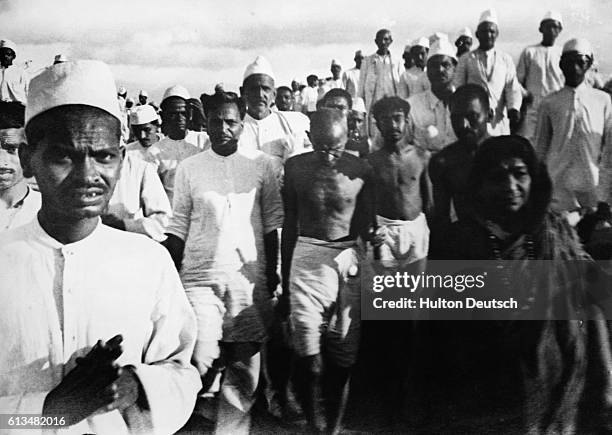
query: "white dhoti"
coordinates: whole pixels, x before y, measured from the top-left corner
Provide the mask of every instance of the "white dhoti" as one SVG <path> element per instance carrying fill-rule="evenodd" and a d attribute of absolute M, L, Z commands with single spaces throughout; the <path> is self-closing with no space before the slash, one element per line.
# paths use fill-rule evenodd
<path fill-rule="evenodd" d="M 320 354 L 322 348 L 335 363 L 342 367 L 349 367 L 354 364 L 358 351 L 360 335 L 361 310 L 360 301 L 362 252 L 355 241 L 337 242 L 329 242 L 306 237 L 299 237 L 294 252 L 290 275 L 290 299 L 291 309 L 290 320 L 293 331 L 293 343 L 297 355 L 302 357 Z"/>
<path fill-rule="evenodd" d="M 388 268 L 399 268 L 426 258 L 428 253 L 429 245 L 429 235 L 430 233 L 425 215 L 421 212 L 418 217 L 413 220 L 409 221 L 389 219 L 381 216 L 377 216 L 377 220 L 379 227 L 377 232 L 383 234 L 385 238 L 385 242 L 380 246 L 380 262 L 383 267 Z"/>

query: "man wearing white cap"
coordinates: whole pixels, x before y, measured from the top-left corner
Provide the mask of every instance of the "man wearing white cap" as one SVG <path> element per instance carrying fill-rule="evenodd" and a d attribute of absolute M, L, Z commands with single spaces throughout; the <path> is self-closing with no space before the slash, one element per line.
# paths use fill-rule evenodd
<path fill-rule="evenodd" d="M 161 104 L 162 129 L 166 136 L 148 149 L 157 167 L 157 171 L 170 201 L 172 204 L 175 171 L 181 161 L 209 147 L 208 136 L 203 132 L 195 132 L 187 129 L 188 115 L 187 101 L 190 97 L 188 90 L 179 84 L 166 89 Z"/>
<path fill-rule="evenodd" d="M 241 90 L 247 104 L 247 114 L 244 121 L 244 128 L 240 139 L 239 146 L 246 149 L 263 151 L 273 157 L 275 168 L 279 177 L 281 173 L 283 164 L 288 157 L 304 152 L 309 143 L 303 123 L 294 124 L 293 119 L 287 117 L 281 112 L 271 110 L 272 104 L 275 100 L 276 92 L 274 83 L 275 79 L 270 63 L 263 56 L 259 56 L 246 68 L 243 78 L 243 85 Z"/>
<path fill-rule="evenodd" d="M 1 128 L 0 133 L 0 232 L 29 223 L 36 215 L 41 205 L 41 194 L 31 188 L 24 177 L 18 153 L 19 148 L 27 143 L 23 128 Z"/>
<path fill-rule="evenodd" d="M 137 106 L 145 105 L 147 104 L 148 96 L 148 92 L 145 90 L 140 90 L 138 97 L 139 101 L 137 104 Z"/>
<path fill-rule="evenodd" d="M 429 82 L 425 71 L 430 44 L 427 37 L 421 37 L 411 43 L 410 56 L 413 62 L 411 67 L 403 72 L 400 78 L 399 89 L 399 96 L 405 99 L 429 89 Z"/>
<path fill-rule="evenodd" d="M 154 109 L 148 105 L 136 107 L 130 114 L 131 129 L 138 140 L 126 145 L 126 153 L 121 170 L 121 175 L 109 204 L 108 210 L 102 219 L 105 224 L 119 229 L 144 234 L 157 241 L 165 240 L 164 232 L 172 213 L 171 206 L 160 179 L 156 171 L 156 167 L 147 151 L 150 146 L 157 141 L 158 117 Z"/>
<path fill-rule="evenodd" d="M 584 39 L 570 39 L 563 47 L 560 66 L 565 78 L 565 87 L 544 98 L 539 110 L 534 143 L 537 153 L 547 165 L 553 184 L 552 206 L 555 210 L 568 213 L 569 222 L 574 224 L 580 210 L 596 208 L 598 202 L 610 202 L 612 183 L 612 103 L 608 94 L 585 85 L 585 76 L 594 59 L 593 50 L 589 42 Z"/>
<path fill-rule="evenodd" d="M 26 73 L 22 68 L 12 65 L 16 57 L 17 48 L 15 43 L 7 39 L 0 39 L 0 101 L 5 102 L 19 102 L 25 105 L 26 103 L 28 88 L 28 81 Z"/>
<path fill-rule="evenodd" d="M 170 257 L 163 247 L 143 236 L 115 230 L 99 222 L 119 177 L 124 152 L 120 142 L 120 117 L 112 74 L 106 65 L 97 61 L 65 62 L 48 67 L 31 81 L 26 114 L 27 145 L 20 149 L 25 176 L 36 176 L 42 197 L 42 206 L 36 218 L 26 225 L 3 233 L 0 237 L 0 290 L 4 303 L 0 305 L 0 340 L 10 351 L 0 353 L 0 408 L 2 412 L 61 417 L 72 433 L 122 434 L 133 433 L 173 433 L 182 427 L 189 417 L 201 384 L 196 370 L 190 363 L 196 332 L 194 315 Z"/>
<path fill-rule="evenodd" d="M 489 127 L 489 135 L 504 135 L 515 131 L 520 121 L 520 110 L 522 99 L 521 87 L 517 79 L 515 65 L 510 55 L 495 48 L 495 43 L 499 34 L 497 13 L 493 10 L 486 10 L 481 15 L 476 33 L 479 44 L 478 48 L 460 57 L 458 63 L 455 74 L 455 86 L 458 87 L 468 83 L 473 83 L 483 86 L 488 92 L 490 99 L 490 106 L 494 111 L 494 115 Z"/>
<path fill-rule="evenodd" d="M 427 68 L 426 72 L 431 89 L 425 91 L 412 96 L 408 100 L 411 108 L 409 115 L 410 122 L 409 127 L 414 144 L 435 153 L 456 140 L 452 127 L 450 117 L 450 111 L 448 107 L 449 100 L 454 91 L 453 80 L 457 60 L 454 47 L 446 38 L 442 38 L 432 44 L 427 63 Z"/>
<path fill-rule="evenodd" d="M 366 121 L 367 115 L 364 102 L 362 98 L 357 98 L 352 101 L 352 107 L 347 119 L 349 131 L 348 136 L 349 137 L 344 151 L 359 157 L 366 157 L 369 153 L 371 146 L 371 141 L 366 132 Z"/>
<path fill-rule="evenodd" d="M 340 63 L 334 59 L 332 60 L 330 70 L 332 74 L 331 78 L 328 77 L 323 85 L 319 88 L 318 93 L 318 100 L 321 100 L 323 97 L 329 90 L 337 88 L 345 89 L 345 85 L 342 76 L 342 67 Z"/>
<path fill-rule="evenodd" d="M 544 97 L 562 88 L 564 81 L 559 64 L 561 56 L 561 48 L 553 45 L 562 30 L 562 18 L 560 13 L 550 11 L 541 19 L 539 30 L 542 35 L 541 43 L 525 48 L 521 54 L 517 68 L 517 77 L 526 92 L 522 102 L 525 109 L 525 114 L 520 134 L 532 142 L 536 127 L 538 109 Z"/>
<path fill-rule="evenodd" d="M 355 67 L 348 70 L 344 72 L 342 78 L 343 84 L 343 88 L 348 91 L 352 98 L 356 98 L 359 87 L 359 78 L 361 71 L 361 67 L 364 57 L 361 50 L 357 50 L 354 57 Z"/>
<path fill-rule="evenodd" d="M 462 55 L 470 51 L 473 41 L 473 33 L 469 27 L 464 27 L 459 33 L 455 41 L 455 45 L 457 49 L 456 55 L 457 59 Z"/>

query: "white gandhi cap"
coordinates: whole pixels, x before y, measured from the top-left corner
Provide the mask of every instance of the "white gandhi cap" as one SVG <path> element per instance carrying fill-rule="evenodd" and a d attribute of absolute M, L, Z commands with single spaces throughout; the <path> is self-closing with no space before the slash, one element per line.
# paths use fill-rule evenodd
<path fill-rule="evenodd" d="M 114 79 L 109 67 L 101 61 L 89 60 L 83 60 L 59 63 L 48 67 L 30 81 L 29 90 L 25 114 L 25 121 L 26 125 L 36 116 L 56 107 L 67 105 L 85 105 L 100 108 L 121 121 L 121 117 L 116 95 L 116 87 Z"/>
<path fill-rule="evenodd" d="M 559 22 L 563 26 L 563 22 L 561 13 L 557 11 L 548 11 L 544 16 L 541 21 L 541 22 L 549 20 L 553 20 Z"/>
<path fill-rule="evenodd" d="M 173 97 L 179 97 L 185 99 L 183 100 L 188 100 L 190 97 L 189 91 L 184 87 L 180 85 L 175 85 L 166 89 L 164 93 L 162 98 L 162 102 L 168 98 Z"/>
<path fill-rule="evenodd" d="M 469 27 L 465 27 L 461 29 L 458 34 L 457 37 L 458 38 L 462 36 L 467 36 L 465 37 L 473 38 L 473 34 L 470 28 Z"/>
<path fill-rule="evenodd" d="M 493 23 L 497 25 L 498 23 L 498 18 L 497 13 L 495 9 L 489 9 L 482 12 L 478 24 L 480 24 L 484 22 L 488 22 Z"/>
<path fill-rule="evenodd" d="M 456 50 L 455 46 L 446 39 L 441 39 L 434 42 L 431 47 L 429 53 L 429 59 L 430 59 L 437 55 L 441 55 L 448 56 L 456 60 L 457 60 L 456 55 Z"/>
<path fill-rule="evenodd" d="M 429 38 L 425 37 L 420 37 L 412 42 L 412 46 L 421 46 L 427 48 L 429 48 L 430 44 L 429 43 Z"/>
<path fill-rule="evenodd" d="M 158 116 L 154 108 L 150 105 L 149 104 L 138 106 L 130 112 L 130 121 L 131 125 L 141 125 L 149 123 L 157 120 Z"/>
<path fill-rule="evenodd" d="M 579 54 L 587 55 L 588 56 L 593 57 L 593 49 L 589 41 L 583 38 L 575 38 L 567 41 L 563 46 L 562 53 L 571 52 L 576 52 Z"/>
<path fill-rule="evenodd" d="M 16 53 L 17 52 L 17 48 L 16 44 L 12 41 L 7 39 L 0 39 L 0 48 L 8 48 L 12 50 Z"/>
<path fill-rule="evenodd" d="M 261 56 L 257 56 L 255 60 L 250 64 L 246 68 L 243 76 L 243 80 L 246 80 L 250 76 L 256 74 L 262 74 L 267 75 L 273 79 L 271 80 L 275 80 L 275 76 L 270 63 L 265 57 Z"/>

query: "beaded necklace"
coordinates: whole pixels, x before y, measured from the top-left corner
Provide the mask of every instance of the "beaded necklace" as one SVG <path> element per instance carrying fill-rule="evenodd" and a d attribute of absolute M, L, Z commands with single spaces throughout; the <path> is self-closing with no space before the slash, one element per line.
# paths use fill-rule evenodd
<path fill-rule="evenodd" d="M 509 290 L 511 281 L 509 270 L 504 265 L 504 260 L 501 255 L 500 240 L 496 235 L 489 231 L 488 235 L 488 239 L 493 258 L 496 262 L 496 268 L 501 277 L 502 282 Z M 527 253 L 527 260 L 535 260 L 535 253 L 533 237 L 529 234 L 527 234 L 523 243 L 524 248 Z"/>

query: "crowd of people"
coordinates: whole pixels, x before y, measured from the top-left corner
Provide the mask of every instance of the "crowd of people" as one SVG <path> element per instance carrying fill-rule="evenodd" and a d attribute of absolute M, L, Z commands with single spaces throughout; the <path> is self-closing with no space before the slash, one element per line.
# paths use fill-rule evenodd
<path fill-rule="evenodd" d="M 375 34 L 376 53 L 355 52 L 355 67 L 343 72 L 339 62 L 331 61 L 331 78 L 306 77 L 307 85 L 278 86 L 272 65 L 261 55 L 246 67 L 238 94 L 217 85 L 214 94 L 193 98 L 181 84 L 167 88 L 158 107 L 142 89 L 135 104 L 102 61 L 56 59 L 32 79 L 13 64 L 18 48 L 10 40 L 0 40 L 0 298 L 0 414 L 60 418 L 71 433 L 194 433 L 204 420 L 220 435 L 258 432 L 250 420 L 256 403 L 282 427 L 307 433 L 341 433 L 344 425 L 365 432 L 531 433 L 604 433 L 612 430 L 612 345 L 608 319 L 609 269 L 604 261 L 612 259 L 612 99 L 592 69 L 596 57 L 588 40 L 578 38 L 554 45 L 564 26 L 560 13 L 546 12 L 540 23 L 541 42 L 523 50 L 518 65 L 496 46 L 499 29 L 495 10 L 483 11 L 475 32 L 465 27 L 454 43 L 443 32 L 419 38 L 405 48 L 402 66 L 391 57 L 392 31 L 383 28 Z M 430 260 L 492 260 L 498 263 L 500 286 L 522 303 L 510 320 L 444 321 L 361 321 L 362 295 L 372 291 L 372 276 L 427 272 Z M 547 259 L 549 266 L 539 275 L 524 272 L 526 263 Z M 525 321 L 536 308 L 544 313 L 538 320 Z M 584 316 L 559 316 L 557 308 Z"/>

